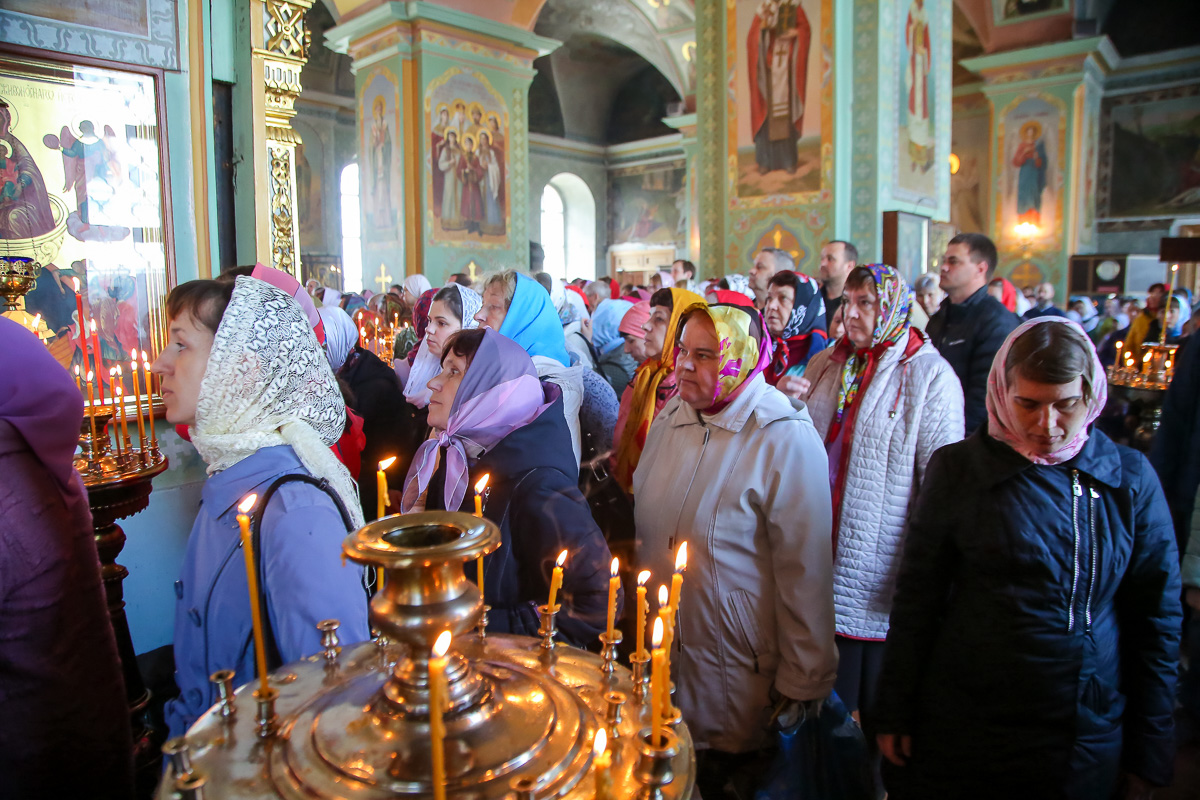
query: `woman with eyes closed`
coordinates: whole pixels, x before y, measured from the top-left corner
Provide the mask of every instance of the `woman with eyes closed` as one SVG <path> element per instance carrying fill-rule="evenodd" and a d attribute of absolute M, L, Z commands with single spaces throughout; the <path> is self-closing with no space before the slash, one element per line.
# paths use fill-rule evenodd
<path fill-rule="evenodd" d="M 346 642 L 368 639 L 367 602 L 360 569 L 341 565 L 341 545 L 348 531 L 364 524 L 357 491 L 349 473 L 328 448 L 341 437 L 346 417 L 345 405 L 330 366 L 300 306 L 286 293 L 253 277 L 238 277 L 235 281 L 194 280 L 176 287 L 167 298 L 169 342 L 151 368 L 159 376 L 168 423 L 188 426 L 192 442 L 208 466 L 208 476 L 176 588 L 174 649 L 179 697 L 167 703 L 166 714 L 171 736 L 182 735 L 217 698 L 209 676 L 219 669 L 234 669 L 238 685 L 256 677 L 246 571 L 243 567 L 237 516 L 239 502 L 254 492 L 262 513 L 258 557 L 265 606 L 271 667 L 312 655 L 322 647 L 318 621 L 339 618 Z M 299 480 L 282 484 L 267 503 L 265 494 L 278 479 L 292 474 L 327 480 L 327 491 Z"/>
<path fill-rule="evenodd" d="M 1106 379 L 1090 339 L 1075 322 L 1046 316 L 1022 324 L 1010 334 L 994 359 L 987 386 L 988 425 L 962 442 L 944 446 L 930 459 L 905 539 L 875 707 L 866 722 L 877 734 L 890 798 L 1149 798 L 1153 787 L 1170 784 L 1175 753 L 1172 721 L 1181 621 L 1179 562 L 1171 519 L 1158 480 L 1145 457 L 1091 428 L 1106 400 Z"/>
<path fill-rule="evenodd" d="M 490 475 L 483 515 L 501 527 L 502 547 L 484 558 L 484 594 L 490 607 L 489 630 L 535 636 L 539 622 L 536 606 L 546 602 L 554 561 L 564 548 L 567 552 L 557 626 L 564 639 L 578 646 L 593 646 L 605 626 L 610 552 L 576 484 L 576 463 L 563 408 L 562 390 L 555 384 L 539 380 L 533 360 L 519 344 L 487 327 L 455 333 L 443 346 L 440 372 L 429 381 L 428 422 L 433 434 L 419 448 L 404 484 L 401 513 L 428 510 L 473 511 L 473 485 L 485 474 Z M 478 579 L 474 565 L 467 566 L 467 575 Z"/>

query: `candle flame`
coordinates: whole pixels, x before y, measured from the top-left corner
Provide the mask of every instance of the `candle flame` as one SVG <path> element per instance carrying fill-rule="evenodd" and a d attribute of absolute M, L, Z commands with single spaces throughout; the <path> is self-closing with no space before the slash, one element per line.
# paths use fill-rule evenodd
<path fill-rule="evenodd" d="M 652 645 L 655 649 L 661 647 L 664 634 L 663 625 L 663 621 L 661 617 L 657 617 L 654 621 L 652 636 Z"/>
<path fill-rule="evenodd" d="M 398 458 L 394 456 L 378 462 L 378 467 L 379 471 L 383 471 L 389 468 Z"/>
<path fill-rule="evenodd" d="M 645 585 L 652 573 L 648 570 L 644 570 L 638 573 L 637 580 L 637 585 L 640 587 Z"/>
<path fill-rule="evenodd" d="M 360 334 L 363 338 L 367 336 L 367 332 L 365 326 L 360 326 Z"/>
<path fill-rule="evenodd" d="M 436 640 L 432 649 L 433 655 L 438 658 L 444 657 L 450 646 L 452 637 L 450 631 L 446 630 L 441 633 Z"/>
<path fill-rule="evenodd" d="M 136 348 L 131 348 L 131 359 L 135 364 L 138 356 L 138 352 Z"/>
<path fill-rule="evenodd" d="M 681 572 L 686 569 L 687 561 L 687 542 L 682 542 L 678 548 L 675 563 L 675 572 Z"/>
<path fill-rule="evenodd" d="M 660 607 L 664 607 L 667 605 L 669 596 L 668 590 L 665 585 L 660 585 L 658 592 L 658 603 Z"/>
<path fill-rule="evenodd" d="M 604 753 L 607 749 L 607 734 L 605 729 L 601 727 L 597 731 L 594 740 L 593 750 L 595 757 L 598 757 Z"/>
<path fill-rule="evenodd" d="M 238 509 L 241 514 L 247 514 L 253 507 L 257 501 L 257 493 L 253 493 L 244 498 L 242 502 L 238 504 Z"/>
<path fill-rule="evenodd" d="M 110 378 L 115 378 L 116 374 L 116 368 L 114 367 L 109 369 Z"/>
<path fill-rule="evenodd" d="M 137 366 L 136 355 L 136 351 L 134 352 L 135 360 L 131 360 L 131 371 L 136 375 Z"/>
<path fill-rule="evenodd" d="M 565 564 L 565 559 L 566 561 L 568 551 L 565 549 L 561 551 L 556 560 L 556 566 L 561 567 Z"/>
<path fill-rule="evenodd" d="M 90 330 L 94 335 L 97 331 L 97 326 L 94 318 L 90 320 Z"/>
<path fill-rule="evenodd" d="M 77 277 L 73 277 L 72 279 L 74 287 L 74 290 L 77 294 L 80 290 L 81 286 L 79 279 Z"/>
<path fill-rule="evenodd" d="M 77 378 L 80 376 L 80 367 L 78 364 L 74 365 L 74 371 Z"/>
<path fill-rule="evenodd" d="M 1123 345 L 1123 341 L 1119 340 L 1118 339 L 1115 346 L 1118 353 L 1122 350 Z"/>
<path fill-rule="evenodd" d="M 119 399 L 123 394 L 122 387 L 118 385 L 114 387 L 115 394 Z"/>
<path fill-rule="evenodd" d="M 1145 353 L 1142 360 L 1144 364 L 1145 363 L 1148 362 L 1151 356 L 1151 352 L 1146 352 L 1148 353 Z"/>
<path fill-rule="evenodd" d="M 144 363 L 148 361 L 147 351 L 143 350 L 141 350 L 141 359 Z"/>
<path fill-rule="evenodd" d="M 611 562 L 610 567 L 610 576 L 616 577 L 619 573 L 619 559 L 616 557 L 614 557 Z"/>
<path fill-rule="evenodd" d="M 116 376 L 123 376 L 123 370 L 121 366 L 122 365 L 118 365 L 114 368 Z"/>
<path fill-rule="evenodd" d="M 86 379 L 89 383 L 93 381 L 94 379 L 94 372 L 90 369 L 87 374 Z"/>
<path fill-rule="evenodd" d="M 36 331 L 40 325 L 42 319 L 42 315 L 39 311 L 39 313 L 35 315 L 32 325 L 34 331 Z"/>
<path fill-rule="evenodd" d="M 487 487 L 490 477 L 490 473 L 485 473 L 475 485 L 475 494 L 482 494 Z"/>

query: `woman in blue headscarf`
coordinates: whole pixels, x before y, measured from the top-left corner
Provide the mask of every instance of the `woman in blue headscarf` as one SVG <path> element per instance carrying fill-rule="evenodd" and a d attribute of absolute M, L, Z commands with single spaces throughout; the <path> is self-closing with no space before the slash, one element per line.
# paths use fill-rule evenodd
<path fill-rule="evenodd" d="M 634 305 L 626 300 L 609 300 L 601 301 L 593 316 L 592 327 L 593 344 L 600 355 L 595 369 L 610 383 L 619 398 L 631 379 L 638 364 L 632 356 L 623 350 L 624 338 L 619 329 L 623 317 Z"/>
<path fill-rule="evenodd" d="M 564 415 L 572 436 L 572 444 L 577 464 L 581 453 L 579 413 L 583 398 L 582 368 L 571 366 L 560 319 L 548 292 L 536 280 L 514 270 L 506 270 L 487 277 L 483 282 L 483 304 L 475 318 L 483 326 L 490 328 L 520 344 L 533 361 L 539 378 L 557 385 L 563 392 Z"/>

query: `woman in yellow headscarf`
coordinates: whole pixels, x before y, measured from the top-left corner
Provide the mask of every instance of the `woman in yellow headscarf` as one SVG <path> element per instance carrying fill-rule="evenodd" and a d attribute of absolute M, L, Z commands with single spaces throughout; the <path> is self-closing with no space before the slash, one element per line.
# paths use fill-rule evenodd
<path fill-rule="evenodd" d="M 675 383 L 675 345 L 679 323 L 684 311 L 696 304 L 706 304 L 701 296 L 683 289 L 663 288 L 651 296 L 651 316 L 644 325 L 647 360 L 642 363 L 622 397 L 614 438 L 617 443 L 615 477 L 625 491 L 630 491 L 634 472 L 639 462 L 650 424 L 670 399 L 678 393 Z"/>

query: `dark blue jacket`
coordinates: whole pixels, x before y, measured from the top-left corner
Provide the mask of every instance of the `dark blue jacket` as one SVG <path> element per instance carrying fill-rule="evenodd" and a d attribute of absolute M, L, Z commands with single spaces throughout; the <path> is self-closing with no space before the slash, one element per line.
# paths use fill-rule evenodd
<path fill-rule="evenodd" d="M 1197 492 L 1200 485 L 1200 343 L 1194 333 L 1176 354 L 1176 365 L 1174 377 L 1163 402 L 1161 426 L 1155 436 L 1149 458 L 1160 478 L 1175 525 L 1177 543 L 1182 553 L 1185 548 Z"/>
<path fill-rule="evenodd" d="M 536 607 L 547 602 L 554 561 L 563 548 L 569 552 L 558 602 L 563 607 L 555 620 L 562 639 L 574 645 L 593 648 L 606 626 L 610 551 L 577 485 L 577 469 L 559 388 L 543 381 L 548 399 L 554 396 L 554 403 L 531 423 L 512 432 L 470 466 L 469 487 L 485 473 L 490 474 L 488 496 L 483 515 L 501 528 L 502 547 L 485 558 L 484 601 L 490 606 L 488 631 L 536 636 L 539 623 Z M 444 509 L 444 471 L 440 466 L 430 483 L 426 501 L 427 510 Z M 473 512 L 473 489 L 469 489 L 459 510 Z M 468 578 L 475 578 L 475 563 L 465 565 Z M 618 597 L 618 619 L 622 600 Z"/>
<path fill-rule="evenodd" d="M 981 432 L 938 451 L 930 461 L 906 541 L 891 618 L 876 706 L 868 722 L 880 733 L 912 734 L 912 757 L 905 767 L 885 769 L 885 781 L 893 798 L 1109 798 L 1121 772 L 1131 772 L 1156 785 L 1170 783 L 1174 756 L 1172 715 L 1181 620 L 1179 563 L 1171 523 L 1158 481 L 1145 457 L 1094 430 L 1079 456 L 1060 466 L 1038 466 Z"/>

